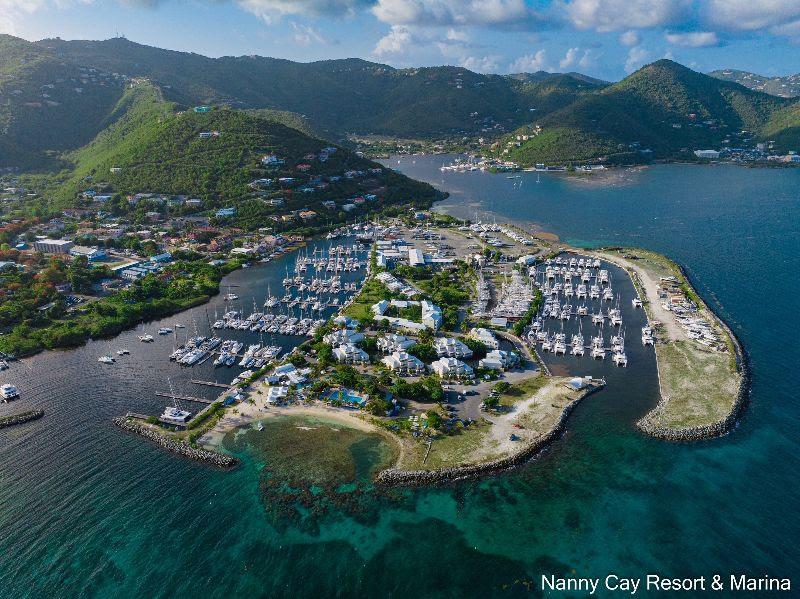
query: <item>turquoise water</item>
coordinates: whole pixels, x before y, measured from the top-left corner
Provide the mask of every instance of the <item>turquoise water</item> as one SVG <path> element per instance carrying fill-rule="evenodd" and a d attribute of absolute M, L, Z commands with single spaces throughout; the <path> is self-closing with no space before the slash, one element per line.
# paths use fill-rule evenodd
<path fill-rule="evenodd" d="M 202 393 L 186 381 L 199 373 L 161 365 L 160 346 L 142 349 L 128 332 L 118 341 L 132 350 L 131 362 L 113 370 L 99 370 L 95 361 L 108 345 L 94 344 L 72 352 L 52 352 L 26 361 L 18 379 L 24 398 L 16 409 L 43 406 L 48 415 L 38 422 L 0 432 L 0 587 L 3 597 L 60 596 L 228 597 L 233 596 L 528 596 L 524 582 L 545 573 L 604 576 L 610 572 L 638 577 L 652 571 L 674 576 L 738 573 L 798 577 L 798 405 L 792 384 L 798 367 L 800 240 L 800 171 L 711 167 L 665 166 L 629 173 L 613 184 L 589 184 L 552 176 L 526 175 L 520 188 L 501 175 L 449 175 L 443 186 L 453 193 L 450 210 L 482 210 L 534 222 L 572 242 L 635 244 L 662 251 L 684 264 L 703 295 L 722 312 L 750 350 L 753 372 L 752 403 L 737 430 L 722 439 L 691 445 L 667 444 L 640 436 L 630 425 L 654 399 L 651 383 L 611 387 L 591 397 L 573 413 L 565 437 L 539 459 L 507 475 L 447 488 L 396 492 L 358 491 L 339 508 L 297 517 L 265 506 L 260 486 L 267 457 L 242 451 L 243 467 L 227 474 L 179 460 L 113 428 L 108 419 L 126 409 L 156 410 L 153 390 L 163 390 L 166 367 L 178 390 Z M 240 296 L 247 285 L 265 287 L 267 278 L 284 276 L 282 264 L 234 273 Z M 441 157 L 400 164 L 409 174 L 441 184 Z M 353 449 L 359 460 L 375 448 Z"/>

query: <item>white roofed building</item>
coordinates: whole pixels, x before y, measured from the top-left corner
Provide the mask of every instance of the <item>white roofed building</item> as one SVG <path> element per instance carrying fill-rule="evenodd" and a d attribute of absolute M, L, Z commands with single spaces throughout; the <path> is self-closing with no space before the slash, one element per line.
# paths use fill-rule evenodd
<path fill-rule="evenodd" d="M 378 349 L 385 353 L 401 352 L 407 350 L 416 345 L 416 340 L 412 338 L 397 334 L 389 334 L 377 339 L 377 345 Z"/>
<path fill-rule="evenodd" d="M 519 364 L 520 360 L 519 356 L 514 352 L 496 349 L 487 353 L 486 357 L 479 361 L 479 368 L 487 368 L 495 370 L 505 370 L 516 367 Z"/>
<path fill-rule="evenodd" d="M 479 341 L 485 345 L 490 349 L 499 349 L 499 342 L 493 333 L 489 329 L 483 328 L 472 328 L 469 333 L 469 337 L 478 341 Z"/>
<path fill-rule="evenodd" d="M 352 344 L 356 344 L 364 340 L 364 336 L 362 333 L 349 329 L 338 329 L 324 336 L 323 341 L 332 346 L 337 346 L 350 343 Z"/>
<path fill-rule="evenodd" d="M 471 357 L 473 353 L 471 349 L 458 339 L 452 338 L 441 337 L 434 340 L 434 348 L 438 356 L 442 357 L 463 358 L 467 358 Z"/>
<path fill-rule="evenodd" d="M 461 380 L 474 378 L 474 371 L 470 366 L 455 358 L 447 357 L 443 357 L 438 360 L 433 362 L 430 366 L 433 372 L 443 379 L 457 379 Z"/>
<path fill-rule="evenodd" d="M 369 364 L 369 357 L 367 353 L 351 343 L 346 343 L 348 344 L 341 345 L 333 349 L 334 356 L 338 362 L 345 364 Z"/>
<path fill-rule="evenodd" d="M 391 354 L 383 358 L 382 362 L 392 371 L 400 374 L 417 375 L 421 374 L 425 372 L 425 367 L 424 363 L 414 356 L 404 351 L 396 351 Z"/>

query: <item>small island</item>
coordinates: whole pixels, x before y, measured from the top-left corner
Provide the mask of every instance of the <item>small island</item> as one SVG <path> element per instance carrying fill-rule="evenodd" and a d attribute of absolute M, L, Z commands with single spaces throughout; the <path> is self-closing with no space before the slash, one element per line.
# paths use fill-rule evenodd
<path fill-rule="evenodd" d="M 132 414 L 116 422 L 128 430 L 142 434 L 173 452 L 228 468 L 236 463 L 225 451 L 226 435 L 244 427 L 261 427 L 266 420 L 278 416 L 307 417 L 379 434 L 395 447 L 391 466 L 378 473 L 374 481 L 383 486 L 432 484 L 498 472 L 533 458 L 563 433 L 571 411 L 586 396 L 607 386 L 604 378 L 580 372 L 581 364 L 627 366 L 620 300 L 633 303 L 633 313 L 644 314 L 640 343 L 654 348 L 661 400 L 637 424 L 644 433 L 669 441 L 707 439 L 728 432 L 740 413 L 746 396 L 746 359 L 738 340 L 693 289 L 682 270 L 665 257 L 650 251 L 614 248 L 588 251 L 567 247 L 549 235 L 533 235 L 514 225 L 460 224 L 447 217 L 427 215 L 434 222 L 423 228 L 405 218 L 373 223 L 358 235 L 371 246 L 368 270 L 357 294 L 306 342 L 226 389 L 218 399 L 185 422 L 167 422 L 162 418 Z M 548 322 L 584 321 L 588 333 L 592 319 L 598 332 L 589 340 L 543 335 Z M 633 297 L 614 296 L 606 269 L 617 266 L 630 278 Z M 565 345 L 560 354 L 576 358 L 569 375 L 551 374 L 543 354 L 559 355 L 558 343 Z M 569 273 L 586 282 L 568 290 L 555 284 Z M 554 298 L 579 296 L 553 314 Z M 604 340 L 602 324 L 611 327 L 611 340 Z M 633 364 L 625 376 L 639 377 Z M 604 298 L 589 299 L 602 289 Z M 595 306 L 589 314 L 582 302 Z M 630 342 L 639 343 L 638 330 Z"/>

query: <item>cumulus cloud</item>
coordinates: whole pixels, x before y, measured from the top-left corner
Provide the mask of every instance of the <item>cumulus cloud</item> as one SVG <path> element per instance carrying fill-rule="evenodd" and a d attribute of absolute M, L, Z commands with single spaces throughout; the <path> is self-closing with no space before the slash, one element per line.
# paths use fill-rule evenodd
<path fill-rule="evenodd" d="M 622 45 L 627 46 L 636 46 L 640 44 L 641 40 L 640 36 L 638 32 L 634 30 L 629 30 L 620 34 L 619 41 Z"/>
<path fill-rule="evenodd" d="M 372 53 L 378 57 L 382 57 L 400 54 L 405 52 L 414 39 L 414 36 L 409 28 L 402 26 L 393 26 L 387 34 L 378 41 Z"/>
<path fill-rule="evenodd" d="M 541 49 L 533 54 L 527 54 L 519 57 L 509 65 L 509 72 L 514 73 L 544 71 L 553 71 L 554 69 L 548 64 L 546 50 Z"/>
<path fill-rule="evenodd" d="M 800 0 L 708 0 L 703 9 L 703 17 L 705 21 L 726 30 L 739 31 L 773 30 L 777 32 L 800 21 Z"/>
<path fill-rule="evenodd" d="M 578 58 L 580 51 L 580 47 L 573 47 L 568 49 L 564 57 L 559 62 L 559 67 L 562 69 L 566 69 L 570 67 L 575 64 Z"/>
<path fill-rule="evenodd" d="M 556 6 L 570 23 L 578 29 L 586 30 L 591 29 L 600 32 L 610 32 L 631 29 L 645 29 L 668 25 L 685 19 L 691 7 L 691 0 L 558 0 Z"/>
<path fill-rule="evenodd" d="M 537 13 L 530 8 L 524 0 L 378 0 L 372 10 L 373 14 L 381 21 L 392 25 L 449 26 L 465 26 L 504 27 L 517 26 L 537 18 Z"/>
<path fill-rule="evenodd" d="M 498 69 L 498 57 L 494 56 L 482 56 L 484 57 L 466 56 L 460 62 L 460 66 L 470 70 L 482 73 L 496 73 Z"/>
<path fill-rule="evenodd" d="M 645 64 L 649 57 L 649 52 L 641 46 L 631 47 L 628 53 L 624 68 L 627 73 L 630 73 L 636 70 Z"/>
<path fill-rule="evenodd" d="M 335 16 L 352 15 L 370 7 L 374 4 L 374 0 L 237 0 L 237 4 L 245 10 L 257 16 L 270 23 L 284 16 L 291 15 L 320 15 Z"/>
<path fill-rule="evenodd" d="M 721 44 L 716 32 L 689 32 L 687 33 L 665 33 L 665 39 L 671 44 L 686 48 L 695 48 L 715 46 Z"/>

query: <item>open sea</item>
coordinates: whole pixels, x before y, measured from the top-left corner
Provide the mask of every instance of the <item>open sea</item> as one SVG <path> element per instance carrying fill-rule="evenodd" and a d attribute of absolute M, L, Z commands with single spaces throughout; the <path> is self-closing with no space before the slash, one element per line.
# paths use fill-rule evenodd
<path fill-rule="evenodd" d="M 518 179 L 481 173 L 441 173 L 438 168 L 451 157 L 397 157 L 387 163 L 452 193 L 440 208 L 458 216 L 511 220 L 553 232 L 569 243 L 634 245 L 660 251 L 683 264 L 701 294 L 728 321 L 750 353 L 753 376 L 751 402 L 739 426 L 725 438 L 694 444 L 671 444 L 644 437 L 631 426 L 656 400 L 651 361 L 633 354 L 624 379 L 591 396 L 572 413 L 565 436 L 537 460 L 501 476 L 435 489 L 381 491 L 370 488 L 367 475 L 387 454 L 374 437 L 322 423 L 283 423 L 309 434 L 307 443 L 294 445 L 279 421 L 269 425 L 260 439 L 251 431 L 226 438 L 226 448 L 242 458 L 242 467 L 227 473 L 176 458 L 114 427 L 109 419 L 126 411 L 159 413 L 166 403 L 154 393 L 168 390 L 170 378 L 176 392 L 212 398 L 216 391 L 190 383 L 189 378 L 229 380 L 239 369 L 182 368 L 166 360 L 173 341 L 160 336 L 151 346 L 138 342 L 136 335 L 181 321 L 202 330 L 223 301 L 217 297 L 208 305 L 72 351 L 47 352 L 13 365 L 0 379 L 20 386 L 22 399 L 0 409 L 0 414 L 42 407 L 44 419 L 0 431 L 0 597 L 224 597 L 389 596 L 393 597 L 538 596 L 541 574 L 602 577 L 611 573 L 639 578 L 649 573 L 680 577 L 735 573 L 793 578 L 793 595 L 800 583 L 800 483 L 800 410 L 792 382 L 797 375 L 800 334 L 800 170 L 670 165 L 586 177 L 525 173 Z M 252 298 L 262 303 L 268 286 L 279 296 L 289 258 L 232 273 L 225 281 L 248 309 Z M 112 366 L 98 365 L 97 356 L 125 347 L 132 351 Z M 326 487 L 314 485 L 314 468 L 326 461 L 333 465 Z M 319 460 L 304 470 L 297 465 L 317 452 Z M 331 442 L 332 435 L 342 435 L 343 446 Z M 279 459 L 291 450 L 298 460 Z"/>

